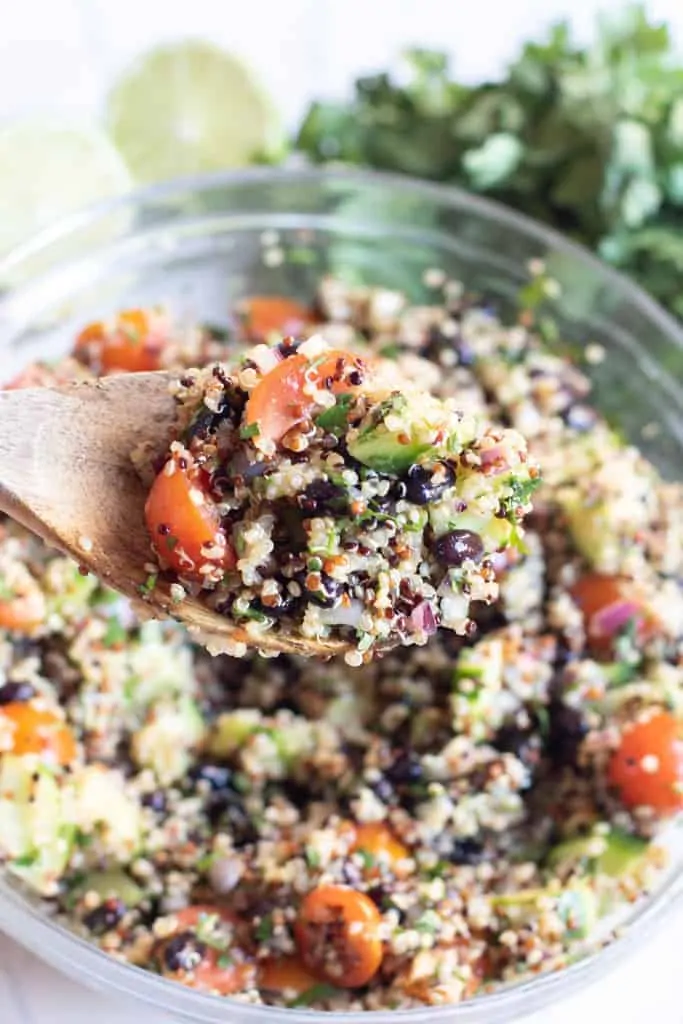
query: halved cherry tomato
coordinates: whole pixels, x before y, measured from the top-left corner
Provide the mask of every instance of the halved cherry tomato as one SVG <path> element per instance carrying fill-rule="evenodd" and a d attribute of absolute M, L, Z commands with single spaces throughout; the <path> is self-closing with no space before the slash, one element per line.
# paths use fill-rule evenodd
<path fill-rule="evenodd" d="M 367 984 L 377 972 L 383 959 L 383 946 L 380 934 L 381 916 L 374 902 L 365 894 L 350 888 L 334 885 L 323 885 L 309 892 L 300 906 L 294 930 L 298 950 L 306 967 L 315 974 L 340 987 L 355 988 Z"/>
<path fill-rule="evenodd" d="M 20 702 L 16 701 L 0 706 L 0 751 L 22 756 L 26 754 L 37 754 L 54 763 L 61 765 L 71 764 L 77 757 L 78 750 L 75 738 L 69 726 L 53 712 L 47 709 L 37 708 L 33 702 Z"/>
<path fill-rule="evenodd" d="M 259 988 L 265 991 L 276 993 L 291 993 L 298 996 L 319 983 L 319 978 L 310 972 L 297 956 L 287 956 L 279 958 L 268 959 L 262 963 L 259 969 L 258 984 Z"/>
<path fill-rule="evenodd" d="M 162 974 L 188 987 L 225 996 L 234 994 L 254 987 L 256 980 L 256 966 L 243 950 L 233 944 L 223 949 L 205 942 L 198 934 L 196 944 L 192 938 L 205 920 L 217 916 L 220 922 L 233 926 L 237 923 L 236 915 L 224 908 L 201 904 L 188 907 L 174 914 L 177 924 L 175 932 L 156 946 L 155 955 Z"/>
<path fill-rule="evenodd" d="M 620 798 L 627 807 L 648 806 L 664 815 L 673 813 L 683 808 L 683 724 L 671 713 L 660 711 L 647 718 L 624 727 L 619 746 L 612 756 L 608 766 L 607 775 L 608 781 L 619 793 Z"/>
<path fill-rule="evenodd" d="M 620 577 L 588 572 L 578 580 L 570 590 L 571 595 L 582 611 L 586 630 L 588 645 L 592 652 L 601 657 L 609 657 L 612 653 L 614 639 L 624 627 L 633 621 L 639 640 L 650 638 L 658 626 L 644 607 L 632 581 Z"/>
<path fill-rule="evenodd" d="M 203 487 L 196 469 L 190 463 L 186 468 L 176 455 L 172 455 L 153 483 L 145 505 L 146 522 L 154 549 L 162 562 L 181 575 L 193 579 L 202 579 L 201 567 L 210 564 L 232 569 L 235 564 L 235 553 L 221 527 L 217 508 Z M 220 556 L 208 558 L 205 552 L 212 548 L 220 549 Z"/>
<path fill-rule="evenodd" d="M 370 862 L 367 869 L 372 873 L 377 873 L 379 864 L 384 864 L 393 869 L 401 862 L 409 858 L 411 853 L 384 822 L 368 822 L 353 826 L 355 830 L 355 839 L 351 848 L 351 852 L 359 851 L 368 855 Z"/>
<path fill-rule="evenodd" d="M 300 353 L 284 359 L 265 375 L 251 393 L 245 409 L 245 423 L 258 425 L 259 435 L 278 442 L 291 428 L 304 421 L 310 414 L 314 406 L 314 399 L 307 393 L 308 387 L 322 387 L 337 394 L 354 390 L 367 375 L 367 363 L 357 355 L 339 350 L 331 350 L 318 360 L 313 360 Z M 358 374 L 358 384 L 353 383 L 355 370 Z"/>
<path fill-rule="evenodd" d="M 315 314 L 311 308 L 297 301 L 281 296 L 251 296 L 239 303 L 238 311 L 243 318 L 244 332 L 250 341 L 261 341 L 273 332 L 279 332 L 284 336 L 300 334 L 302 328 L 316 322 Z"/>
<path fill-rule="evenodd" d="M 44 595 L 37 583 L 31 579 L 30 584 L 27 577 L 26 583 L 19 579 L 12 588 L 14 592 L 12 596 L 0 600 L 0 628 L 23 635 L 32 636 L 45 621 L 47 614 L 47 609 Z"/>
<path fill-rule="evenodd" d="M 82 358 L 97 371 L 107 373 L 118 371 L 131 372 L 155 371 L 161 367 L 160 357 L 166 340 L 154 326 L 152 314 L 144 309 L 132 309 L 119 313 L 112 323 L 100 321 L 91 323 L 77 336 L 74 354 Z"/>

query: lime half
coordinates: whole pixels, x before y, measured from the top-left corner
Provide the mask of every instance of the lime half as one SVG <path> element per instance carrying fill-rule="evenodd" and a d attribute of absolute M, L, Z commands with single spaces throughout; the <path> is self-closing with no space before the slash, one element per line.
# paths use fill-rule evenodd
<path fill-rule="evenodd" d="M 275 108 L 251 72 L 235 57 L 210 44 L 197 41 L 164 46 L 150 52 L 131 68 L 111 91 L 108 102 L 107 124 L 113 139 L 138 182 L 149 183 L 180 175 L 246 166 L 259 157 L 273 157 L 283 149 L 283 130 Z"/>
<path fill-rule="evenodd" d="M 124 161 L 106 135 L 97 128 L 57 124 L 46 120 L 33 120 L 9 125 L 0 129 L 0 194 L 2 205 L 0 220 L 0 254 L 6 252 L 52 222 L 85 205 L 127 191 L 132 182 Z"/>

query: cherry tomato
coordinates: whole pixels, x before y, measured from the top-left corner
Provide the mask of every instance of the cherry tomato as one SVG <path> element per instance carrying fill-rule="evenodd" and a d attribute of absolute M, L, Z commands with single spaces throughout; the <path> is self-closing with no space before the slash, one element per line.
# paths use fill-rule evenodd
<path fill-rule="evenodd" d="M 291 993 L 295 995 L 300 995 L 319 983 L 319 979 L 307 969 L 299 958 L 294 955 L 266 960 L 262 963 L 259 969 L 258 986 L 262 990 L 274 993 Z"/>
<path fill-rule="evenodd" d="M 583 613 L 589 649 L 598 656 L 609 657 L 612 653 L 615 636 L 632 621 L 635 625 L 638 637 L 641 641 L 650 637 L 656 629 L 656 624 L 642 604 L 632 582 L 623 578 L 595 573 L 587 573 L 575 583 L 570 592 Z"/>
<path fill-rule="evenodd" d="M 155 956 L 163 975 L 188 987 L 225 996 L 234 994 L 253 987 L 256 982 L 256 968 L 253 962 L 242 949 L 232 944 L 224 949 L 203 942 L 200 933 L 195 944 L 191 933 L 196 933 L 206 919 L 218 916 L 220 922 L 232 927 L 237 923 L 236 915 L 225 909 L 210 905 L 197 904 L 186 908 L 174 914 L 177 923 L 174 933 L 156 946 Z M 185 942 L 179 951 L 174 945 L 174 941 L 185 937 Z M 189 950 L 191 960 L 185 953 L 185 949 Z M 216 934 L 220 937 L 220 926 Z"/>
<path fill-rule="evenodd" d="M 673 715 L 665 711 L 659 711 L 647 718 L 624 727 L 619 746 L 612 756 L 608 766 L 607 775 L 608 781 L 619 793 L 620 798 L 627 807 L 647 806 L 664 815 L 683 809 L 683 724 Z"/>
<path fill-rule="evenodd" d="M 238 311 L 243 318 L 243 325 L 246 336 L 250 341 L 261 341 L 271 333 L 278 332 L 284 336 L 300 334 L 303 327 L 315 323 L 316 319 L 313 310 L 306 305 L 285 297 L 264 295 L 247 298 L 240 303 Z"/>
<path fill-rule="evenodd" d="M 351 848 L 351 852 L 361 852 L 369 856 L 370 863 L 367 870 L 377 875 L 380 865 L 386 865 L 392 869 L 410 857 L 410 851 L 401 843 L 384 822 L 370 822 L 352 826 L 355 830 L 355 839 Z"/>
<path fill-rule="evenodd" d="M 348 370 L 357 369 L 361 383 L 367 373 L 367 364 L 356 355 L 338 350 L 330 350 L 320 361 L 312 360 L 301 354 L 295 354 L 283 360 L 265 375 L 251 393 L 245 411 L 246 424 L 258 424 L 260 435 L 277 442 L 293 427 L 307 419 L 314 406 L 314 401 L 307 393 L 307 386 L 320 386 L 329 380 L 332 385 L 327 389 L 337 394 L 354 390 L 355 385 L 349 380 Z"/>
<path fill-rule="evenodd" d="M 161 367 L 160 358 L 166 341 L 155 326 L 153 314 L 142 309 L 131 309 L 120 313 L 111 323 L 99 321 L 90 324 L 77 336 L 74 354 L 83 359 L 97 371 L 105 374 L 118 371 L 131 372 L 156 371 Z"/>
<path fill-rule="evenodd" d="M 34 702 L 11 702 L 0 706 L 0 752 L 9 752 L 19 756 L 30 754 L 38 754 L 47 761 L 61 765 L 71 764 L 78 757 L 78 748 L 73 734 L 69 726 L 52 711 L 36 707 Z"/>
<path fill-rule="evenodd" d="M 296 943 L 304 964 L 311 972 L 338 986 L 348 988 L 360 987 L 368 983 L 379 969 L 383 956 L 383 947 L 380 935 L 381 916 L 374 902 L 365 894 L 344 886 L 324 885 L 310 891 L 301 904 L 294 928 Z"/>
<path fill-rule="evenodd" d="M 13 593 L 11 597 L 0 599 L 0 629 L 29 636 L 33 635 L 44 623 L 47 615 L 46 601 L 43 592 L 35 581 L 27 574 L 26 579 L 21 578 L 12 586 Z"/>
<path fill-rule="evenodd" d="M 196 469 L 191 465 L 184 467 L 174 454 L 156 477 L 147 499 L 145 509 L 146 523 L 154 549 L 162 563 L 186 578 L 202 580 L 201 567 L 212 563 L 227 569 L 235 566 L 235 553 L 220 525 L 217 508 L 203 487 Z M 204 552 L 210 548 L 220 549 L 221 555 L 209 559 Z"/>

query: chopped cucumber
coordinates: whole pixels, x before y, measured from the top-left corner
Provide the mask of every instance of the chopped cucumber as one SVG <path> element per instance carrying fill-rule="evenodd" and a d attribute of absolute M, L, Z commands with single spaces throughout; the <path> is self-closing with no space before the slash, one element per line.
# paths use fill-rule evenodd
<path fill-rule="evenodd" d="M 208 741 L 208 750 L 213 757 L 226 758 L 236 753 L 253 734 L 257 732 L 262 725 L 262 716 L 258 710 L 246 709 L 230 712 L 225 712 L 218 717 Z"/>
<path fill-rule="evenodd" d="M 599 904 L 595 893 L 590 887 L 578 883 L 563 890 L 558 900 L 557 911 L 565 926 L 565 936 L 569 939 L 581 939 L 589 937 L 597 923 L 599 915 Z"/>
<path fill-rule="evenodd" d="M 614 828 L 608 835 L 603 836 L 598 834 L 566 840 L 550 850 L 547 860 L 548 867 L 555 871 L 569 870 L 573 868 L 582 868 L 592 874 L 604 874 L 614 878 L 620 877 L 634 870 L 642 861 L 649 845 L 647 841 Z"/>
<path fill-rule="evenodd" d="M 77 901 L 84 897 L 87 893 L 94 892 L 103 900 L 111 898 L 117 898 L 128 907 L 134 907 L 140 904 L 145 897 L 144 891 L 130 876 L 120 869 L 113 869 L 108 871 L 94 872 L 88 875 L 72 889 L 70 894 L 73 901 Z"/>
<path fill-rule="evenodd" d="M 68 814 L 59 784 L 50 771 L 42 767 L 31 757 L 22 757 L 6 754 L 0 760 L 0 854 L 7 859 L 9 871 L 20 877 L 40 893 L 51 895 L 68 862 L 72 848 L 73 831 L 68 827 Z"/>
<path fill-rule="evenodd" d="M 361 424 L 357 433 L 349 438 L 348 447 L 350 454 L 360 462 L 373 470 L 391 475 L 401 475 L 430 451 L 436 454 L 434 443 L 434 425 L 423 417 L 419 408 L 412 407 L 404 395 L 396 393 L 373 409 Z"/>

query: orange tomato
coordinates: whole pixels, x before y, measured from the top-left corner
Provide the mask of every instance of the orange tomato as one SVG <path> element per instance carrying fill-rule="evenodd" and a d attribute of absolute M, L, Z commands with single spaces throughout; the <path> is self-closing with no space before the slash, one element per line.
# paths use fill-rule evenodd
<path fill-rule="evenodd" d="M 664 711 L 660 711 L 647 718 L 624 727 L 619 745 L 609 761 L 607 775 L 608 783 L 617 790 L 622 801 L 629 808 L 644 806 L 650 807 L 664 816 L 680 810 L 683 806 L 683 724 L 674 715 Z"/>
<path fill-rule="evenodd" d="M 174 933 L 157 945 L 155 952 L 162 974 L 188 987 L 224 996 L 231 995 L 253 987 L 256 982 L 256 966 L 241 948 L 232 945 L 224 950 L 205 943 L 196 948 L 201 951 L 201 958 L 196 963 L 175 965 L 172 956 L 174 938 L 188 932 L 197 932 L 205 918 L 217 916 L 221 922 L 233 927 L 237 922 L 236 916 L 227 909 L 198 903 L 173 914 L 177 923 Z M 203 942 L 198 935 L 198 942 Z"/>
<path fill-rule="evenodd" d="M 281 296 L 263 296 L 251 296 L 239 303 L 238 311 L 243 318 L 244 331 L 249 341 L 261 341 L 272 332 L 279 332 L 284 336 L 300 334 L 302 328 L 316 322 L 313 310 L 300 302 Z"/>
<path fill-rule="evenodd" d="M 12 702 L 0 706 L 0 752 L 9 752 L 19 756 L 27 754 L 38 754 L 46 760 L 61 765 L 71 764 L 78 757 L 78 747 L 70 727 L 52 711 L 36 707 L 34 702 Z"/>
<path fill-rule="evenodd" d="M 611 657 L 615 637 L 630 621 L 634 622 L 638 637 L 643 640 L 651 636 L 657 625 L 643 606 L 632 582 L 620 577 L 590 572 L 581 577 L 570 590 L 571 595 L 582 611 L 586 632 L 588 645 L 592 652 L 601 657 Z"/>
<path fill-rule="evenodd" d="M 74 354 L 85 360 L 96 370 L 105 374 L 118 371 L 129 372 L 155 371 L 161 367 L 160 359 L 166 340 L 155 330 L 151 313 L 142 309 L 132 309 L 119 313 L 112 323 L 98 321 L 90 324 L 77 336 Z"/>
<path fill-rule="evenodd" d="M 336 394 L 351 391 L 358 386 L 351 383 L 348 377 L 348 372 L 358 371 L 361 381 L 367 374 L 367 363 L 358 356 L 339 350 L 330 350 L 319 361 L 310 359 L 299 353 L 284 359 L 265 375 L 251 393 L 245 409 L 245 422 L 249 425 L 258 424 L 260 435 L 277 442 L 292 428 L 307 419 L 313 410 L 315 401 L 306 393 L 307 386 L 322 387 L 329 381 L 329 390 Z"/>
<path fill-rule="evenodd" d="M 383 946 L 380 934 L 381 916 L 374 902 L 365 894 L 347 887 L 335 885 L 323 885 L 309 892 L 300 906 L 294 929 L 296 944 L 304 964 L 311 972 L 337 986 L 351 988 L 361 987 L 368 983 L 378 971 L 383 959 Z"/>
<path fill-rule="evenodd" d="M 265 991 L 276 993 L 291 993 L 298 996 L 319 983 L 319 978 L 312 974 L 297 956 L 284 956 L 286 957 L 268 959 L 262 963 L 259 969 L 258 984 L 259 988 Z"/>
<path fill-rule="evenodd" d="M 191 465 L 184 467 L 176 456 L 171 456 L 154 481 L 145 505 L 146 523 L 154 549 L 162 563 L 186 578 L 202 580 L 201 567 L 210 563 L 231 569 L 235 564 L 235 554 L 220 524 L 217 508 L 203 487 L 196 471 Z M 202 551 L 212 547 L 220 548 L 222 554 L 217 558 L 208 558 Z M 174 468 L 170 475 L 168 469 L 171 464 Z"/>
<path fill-rule="evenodd" d="M 384 822 L 370 822 L 352 826 L 355 830 L 355 839 L 351 848 L 351 852 L 361 851 L 369 856 L 371 860 L 387 866 L 393 870 L 400 862 L 410 858 L 410 852 Z M 377 873 L 377 868 L 372 862 L 368 867 L 373 873 Z"/>

